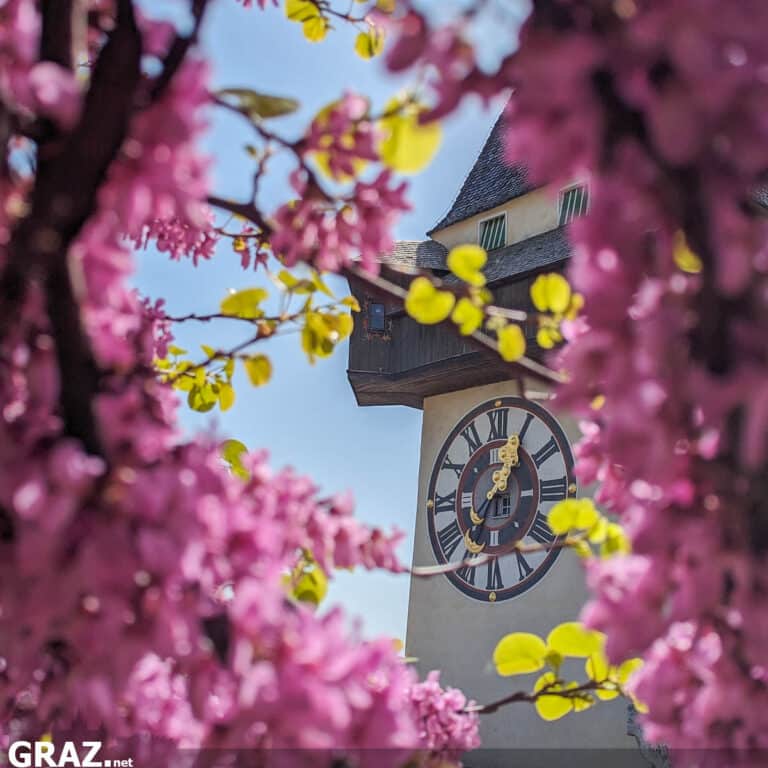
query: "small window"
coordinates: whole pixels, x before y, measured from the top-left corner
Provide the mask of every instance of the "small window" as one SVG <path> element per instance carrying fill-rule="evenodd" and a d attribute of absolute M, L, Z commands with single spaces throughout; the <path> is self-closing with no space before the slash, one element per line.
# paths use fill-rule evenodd
<path fill-rule="evenodd" d="M 512 512 L 512 502 L 511 497 L 508 493 L 499 497 L 500 504 L 497 503 L 493 509 L 490 515 L 491 518 L 498 519 L 506 518 L 510 516 Z"/>
<path fill-rule="evenodd" d="M 381 303 L 368 303 L 368 331 L 383 333 L 386 329 L 385 306 Z"/>
<path fill-rule="evenodd" d="M 479 243 L 481 247 L 488 251 L 496 249 L 504 245 L 506 241 L 506 216 L 503 214 L 480 222 L 479 227 Z"/>
<path fill-rule="evenodd" d="M 574 219 L 585 214 L 588 207 L 588 191 L 586 185 L 578 185 L 565 190 L 560 193 L 559 226 L 563 226 L 568 224 Z"/>

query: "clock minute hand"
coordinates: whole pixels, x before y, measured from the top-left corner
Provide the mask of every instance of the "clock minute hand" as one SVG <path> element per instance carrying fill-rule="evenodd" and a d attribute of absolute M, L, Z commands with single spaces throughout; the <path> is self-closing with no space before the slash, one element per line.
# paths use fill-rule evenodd
<path fill-rule="evenodd" d="M 492 477 L 494 484 L 492 488 L 486 493 L 486 498 L 490 501 L 498 491 L 505 491 L 507 487 L 507 482 L 511 472 L 511 468 L 519 465 L 519 457 L 518 452 L 520 441 L 518 434 L 513 434 L 507 440 L 506 444 L 499 449 L 499 456 L 502 460 L 502 468 L 493 473 Z"/>

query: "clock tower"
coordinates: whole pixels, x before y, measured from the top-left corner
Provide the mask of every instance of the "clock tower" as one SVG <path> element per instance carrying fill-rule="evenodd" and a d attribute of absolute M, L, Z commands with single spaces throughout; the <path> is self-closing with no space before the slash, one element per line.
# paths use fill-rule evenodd
<path fill-rule="evenodd" d="M 350 286 L 362 305 L 350 342 L 348 378 L 360 405 L 405 405 L 423 410 L 413 564 L 419 566 L 451 563 L 458 566 L 486 554 L 497 555 L 475 567 L 461 566 L 451 572 L 411 581 L 405 654 L 417 658 L 420 673 L 441 669 L 443 684 L 457 686 L 479 703 L 489 703 L 517 690 L 530 690 L 537 676 L 499 678 L 491 662 L 494 647 L 504 635 L 520 630 L 546 636 L 558 623 L 577 619 L 587 596 L 582 566 L 572 551 L 560 550 L 547 522 L 547 513 L 558 501 L 578 495 L 571 444 L 579 438 L 577 426 L 550 404 L 546 385 L 443 327 L 418 325 L 396 304 L 353 279 Z M 522 169 L 504 165 L 501 118 L 493 129 L 446 216 L 420 241 L 402 241 L 381 261 L 387 278 L 406 287 L 415 271 L 425 271 L 450 282 L 445 260 L 451 247 L 476 242 L 489 252 L 485 272 L 496 305 L 531 311 L 530 285 L 539 273 L 563 270 L 570 255 L 564 227 L 588 207 L 588 187 L 578 180 L 562 189 L 533 187 Z M 547 724 L 529 704 L 511 704 L 480 720 L 483 749 L 465 758 L 468 766 L 650 766 L 637 747 L 639 738 L 629 734 L 627 702 L 620 698 Z M 535 326 L 526 327 L 529 348 L 536 357 Z M 573 674 L 583 679 L 583 664 Z"/>

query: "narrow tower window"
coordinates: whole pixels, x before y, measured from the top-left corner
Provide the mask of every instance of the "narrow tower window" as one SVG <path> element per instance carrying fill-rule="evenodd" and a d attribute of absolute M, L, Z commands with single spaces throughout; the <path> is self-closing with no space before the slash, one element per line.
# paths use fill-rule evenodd
<path fill-rule="evenodd" d="M 506 241 L 506 218 L 504 214 L 479 222 L 479 245 L 487 251 L 491 251 L 504 245 Z"/>
<path fill-rule="evenodd" d="M 571 222 L 573 219 L 586 213 L 588 206 L 588 191 L 586 185 L 577 185 L 564 190 L 560 193 L 559 206 L 559 226 L 564 226 Z"/>

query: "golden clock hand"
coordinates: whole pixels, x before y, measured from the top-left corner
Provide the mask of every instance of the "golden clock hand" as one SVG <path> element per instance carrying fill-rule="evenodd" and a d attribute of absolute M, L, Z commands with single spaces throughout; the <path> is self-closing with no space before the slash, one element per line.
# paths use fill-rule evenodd
<path fill-rule="evenodd" d="M 468 529 L 464 535 L 464 543 L 467 550 L 469 552 L 472 554 L 477 554 L 481 552 L 485 547 L 485 543 L 479 544 L 473 541 L 470 535 L 470 531 Z"/>

